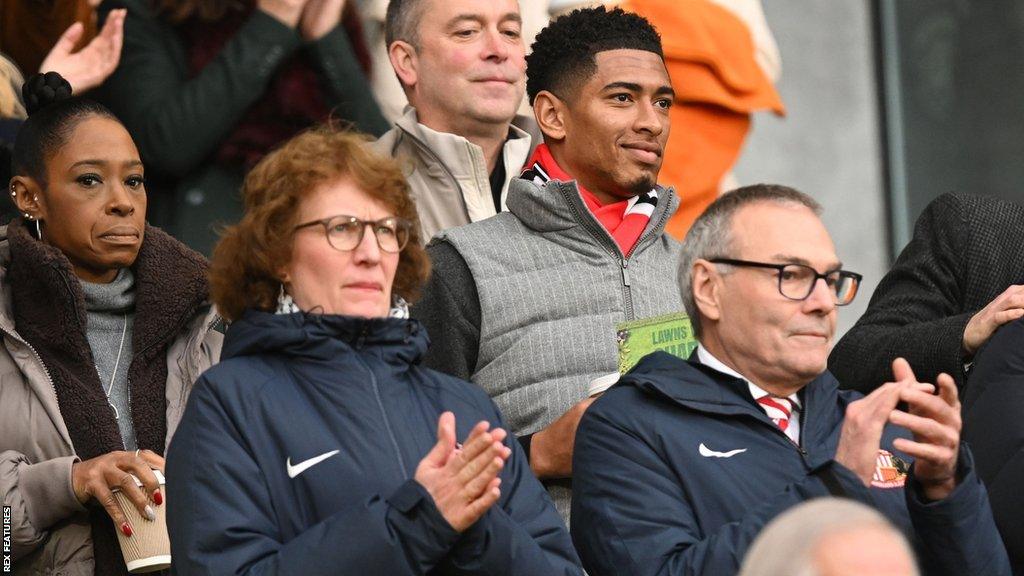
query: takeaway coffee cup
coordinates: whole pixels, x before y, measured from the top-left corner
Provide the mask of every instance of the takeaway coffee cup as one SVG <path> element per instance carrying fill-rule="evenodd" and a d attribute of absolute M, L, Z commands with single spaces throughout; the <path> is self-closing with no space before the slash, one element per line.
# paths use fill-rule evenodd
<path fill-rule="evenodd" d="M 588 397 L 596 397 L 604 392 L 619 380 L 620 376 L 620 372 L 615 372 L 595 378 L 591 381 L 588 390 Z"/>
<path fill-rule="evenodd" d="M 112 490 L 114 495 L 132 528 L 132 537 L 126 537 L 120 530 L 116 531 L 128 572 L 135 574 L 151 572 L 169 568 L 171 564 L 170 546 L 166 522 L 167 505 L 164 476 L 159 470 L 152 470 L 160 485 L 161 492 L 165 497 L 162 505 L 152 507 L 157 516 L 154 522 L 142 516 L 130 499 L 117 489 Z M 142 483 L 136 478 L 136 484 L 142 488 Z"/>

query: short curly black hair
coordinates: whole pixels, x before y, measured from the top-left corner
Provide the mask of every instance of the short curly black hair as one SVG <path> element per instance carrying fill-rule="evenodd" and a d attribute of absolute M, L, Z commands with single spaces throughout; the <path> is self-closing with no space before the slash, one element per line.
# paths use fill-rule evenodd
<path fill-rule="evenodd" d="M 652 52 L 664 58 L 660 35 L 654 27 L 642 16 L 616 8 L 609 10 L 602 6 L 593 8 L 579 9 L 556 19 L 538 34 L 527 58 L 527 91 L 531 105 L 539 92 L 546 90 L 563 99 L 573 96 L 577 88 L 593 75 L 596 70 L 596 53 L 619 49 L 632 49 Z"/>

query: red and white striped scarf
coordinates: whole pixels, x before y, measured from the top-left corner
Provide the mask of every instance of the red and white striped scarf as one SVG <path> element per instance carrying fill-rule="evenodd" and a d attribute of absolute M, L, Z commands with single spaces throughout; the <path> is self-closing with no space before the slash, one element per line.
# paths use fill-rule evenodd
<path fill-rule="evenodd" d="M 629 255 L 646 228 L 658 203 L 658 193 L 656 189 L 623 201 L 602 205 L 595 195 L 586 189 L 577 181 L 576 183 L 585 204 L 615 241 L 624 255 Z M 550 180 L 568 182 L 576 180 L 558 166 L 546 144 L 541 144 L 536 149 L 520 177 L 529 180 L 542 187 Z"/>

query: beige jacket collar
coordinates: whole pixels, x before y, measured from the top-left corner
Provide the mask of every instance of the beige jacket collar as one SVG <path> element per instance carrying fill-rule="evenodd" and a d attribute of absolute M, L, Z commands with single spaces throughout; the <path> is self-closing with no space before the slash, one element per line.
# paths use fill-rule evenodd
<path fill-rule="evenodd" d="M 462 136 L 436 131 L 420 123 L 415 109 L 409 106 L 402 117 L 396 122 L 397 126 L 420 141 L 439 158 L 460 188 L 470 221 L 475 222 L 493 216 L 496 212 L 490 187 L 490 175 L 482 149 Z M 506 210 L 506 200 L 510 180 L 518 176 L 529 157 L 532 140 L 530 134 L 513 123 L 510 127 L 509 137 L 503 147 L 502 156 L 506 170 L 506 176 L 501 198 L 502 210 Z"/>

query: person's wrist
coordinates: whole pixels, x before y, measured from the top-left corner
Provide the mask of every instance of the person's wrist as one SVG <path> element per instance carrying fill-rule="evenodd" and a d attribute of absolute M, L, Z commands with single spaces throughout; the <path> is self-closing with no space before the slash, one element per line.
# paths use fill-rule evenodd
<path fill-rule="evenodd" d="M 937 501 L 942 500 L 949 496 L 956 487 L 956 483 L 955 479 L 951 477 L 943 481 L 937 482 L 920 482 L 921 486 L 921 494 L 929 501 Z"/>
<path fill-rule="evenodd" d="M 82 504 L 86 504 L 88 498 L 84 488 L 84 483 L 80 481 L 78 475 L 81 469 L 82 461 L 76 461 L 72 464 L 71 471 L 71 481 L 72 489 L 77 500 Z"/>
<path fill-rule="evenodd" d="M 317 27 L 316 29 L 308 30 L 303 30 L 302 33 L 303 39 L 308 42 L 316 42 L 323 39 L 336 29 L 337 29 L 340 23 L 335 23 L 328 27 Z"/>
<path fill-rule="evenodd" d="M 547 459 L 546 429 L 533 433 L 531 440 L 529 459 L 530 467 L 536 477 L 540 479 L 548 478 L 549 469 Z"/>
<path fill-rule="evenodd" d="M 962 354 L 963 360 L 970 360 L 977 351 L 980 344 L 981 339 L 979 335 L 975 334 L 976 330 L 974 325 L 975 319 L 973 316 L 966 326 L 962 338 Z"/>
<path fill-rule="evenodd" d="M 961 359 L 965 362 L 970 361 L 973 357 L 976 350 L 969 344 L 966 335 L 962 342 L 961 353 Z"/>
<path fill-rule="evenodd" d="M 873 462 L 870 467 L 866 466 L 863 462 L 859 462 L 846 453 L 841 444 L 836 454 L 833 459 L 837 463 L 841 465 L 855 475 L 861 483 L 869 487 L 874 470 Z"/>

